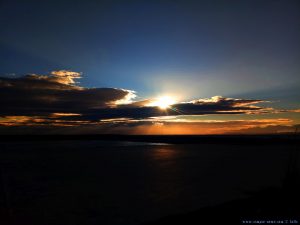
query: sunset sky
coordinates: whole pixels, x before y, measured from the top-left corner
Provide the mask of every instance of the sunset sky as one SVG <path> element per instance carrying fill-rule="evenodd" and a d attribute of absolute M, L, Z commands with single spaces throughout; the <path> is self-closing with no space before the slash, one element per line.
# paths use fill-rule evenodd
<path fill-rule="evenodd" d="M 253 134 L 294 132 L 300 120 L 300 2 L 296 0 L 193 1 L 185 0 L 139 0 L 67 1 L 1 0 L 0 8 L 0 134 L 83 134 L 90 133 L 145 134 Z"/>

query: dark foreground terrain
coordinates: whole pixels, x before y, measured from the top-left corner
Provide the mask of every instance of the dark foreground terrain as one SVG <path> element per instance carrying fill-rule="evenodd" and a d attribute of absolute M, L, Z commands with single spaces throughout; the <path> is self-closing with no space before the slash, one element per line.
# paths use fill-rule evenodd
<path fill-rule="evenodd" d="M 52 225 L 99 224 L 112 225 L 213 224 L 245 224 L 249 223 L 280 224 L 300 224 L 299 137 L 295 135 L 239 136 L 131 136 L 109 135 L 90 135 L 88 136 L 1 136 L 0 166 L 0 224 L 17 225 Z"/>

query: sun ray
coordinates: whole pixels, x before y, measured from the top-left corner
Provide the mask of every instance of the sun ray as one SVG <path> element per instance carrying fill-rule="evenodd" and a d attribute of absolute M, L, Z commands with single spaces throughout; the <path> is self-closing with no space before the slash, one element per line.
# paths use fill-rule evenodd
<path fill-rule="evenodd" d="M 167 110 L 165 109 L 172 107 L 170 106 L 176 103 L 175 99 L 169 96 L 163 96 L 161 97 L 160 97 L 155 100 L 148 105 L 151 106 L 156 106 L 163 110 Z"/>

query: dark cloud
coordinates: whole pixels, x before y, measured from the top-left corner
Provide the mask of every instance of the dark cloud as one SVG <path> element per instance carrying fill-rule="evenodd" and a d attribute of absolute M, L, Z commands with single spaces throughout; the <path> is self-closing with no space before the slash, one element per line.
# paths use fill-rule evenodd
<path fill-rule="evenodd" d="M 65 113 L 84 113 L 90 110 L 99 108 L 108 107 L 116 102 L 125 99 L 129 100 L 134 95 L 132 91 L 113 88 L 85 88 L 75 85 L 74 79 L 80 78 L 80 74 L 75 72 L 67 71 L 55 71 L 48 75 L 37 75 L 33 74 L 18 78 L 0 78 L 0 105 L 1 103 L 0 115 L 5 116 L 22 115 L 26 116 L 43 115 L 60 112 Z"/>
<path fill-rule="evenodd" d="M 215 96 L 211 98 L 210 98 L 194 100 L 190 102 L 196 105 L 217 105 L 225 107 L 237 107 L 248 106 L 252 104 L 256 104 L 259 103 L 264 102 L 266 101 L 255 99 L 241 99 L 227 98 L 220 96 Z"/>
<path fill-rule="evenodd" d="M 265 102 L 261 100 L 240 99 L 226 98 L 220 96 L 216 96 L 209 99 L 200 99 L 188 102 L 181 103 L 175 104 L 170 107 L 163 110 L 158 107 L 152 106 L 145 106 L 146 103 L 149 103 L 149 100 L 142 101 L 124 105 L 120 105 L 114 108 L 103 108 L 96 110 L 90 111 L 90 113 L 85 114 L 82 118 L 94 120 L 114 118 L 121 118 L 142 119 L 152 117 L 168 116 L 189 115 L 195 115 L 218 114 L 243 114 L 264 113 L 274 109 L 270 109 L 259 107 L 252 104 Z"/>

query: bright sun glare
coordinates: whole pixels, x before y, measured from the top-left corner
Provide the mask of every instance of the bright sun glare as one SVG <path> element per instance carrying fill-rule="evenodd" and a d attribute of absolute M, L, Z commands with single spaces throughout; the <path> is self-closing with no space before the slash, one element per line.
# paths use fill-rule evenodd
<path fill-rule="evenodd" d="M 162 96 L 164 97 L 161 97 L 157 99 L 153 102 L 152 101 L 151 106 L 156 106 L 160 108 L 161 109 L 165 109 L 169 108 L 173 103 L 174 105 L 176 101 L 172 97 L 166 96 Z"/>

